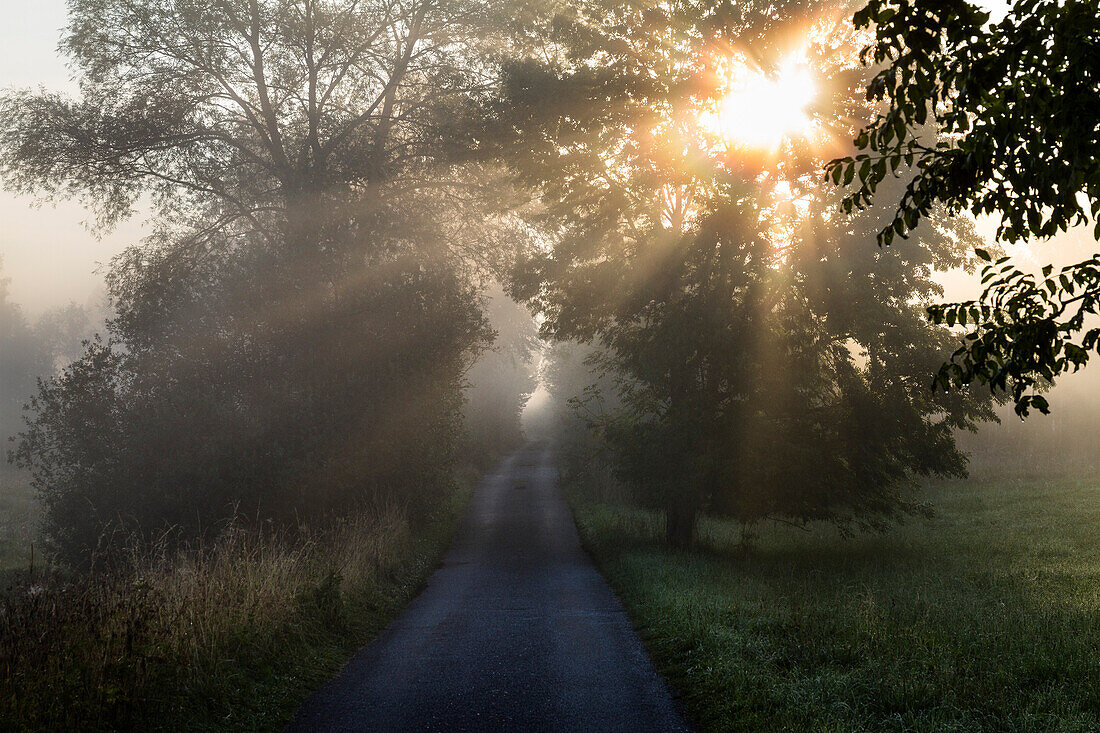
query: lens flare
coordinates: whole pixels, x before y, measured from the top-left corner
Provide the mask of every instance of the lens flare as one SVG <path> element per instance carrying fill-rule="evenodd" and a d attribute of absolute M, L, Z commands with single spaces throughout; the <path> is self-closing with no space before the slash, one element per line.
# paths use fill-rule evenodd
<path fill-rule="evenodd" d="M 733 145 L 750 148 L 774 150 L 787 138 L 808 136 L 813 130 L 814 122 L 807 110 L 815 98 L 817 91 L 813 76 L 805 63 L 787 62 L 770 75 L 756 70 L 739 60 L 734 60 L 724 66 L 723 73 L 724 83 L 720 94 L 711 108 L 702 113 L 701 123 L 707 131 Z"/>

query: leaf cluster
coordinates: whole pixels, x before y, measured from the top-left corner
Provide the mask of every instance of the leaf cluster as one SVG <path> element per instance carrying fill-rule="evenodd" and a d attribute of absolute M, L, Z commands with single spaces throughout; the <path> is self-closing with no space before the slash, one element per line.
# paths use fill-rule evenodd
<path fill-rule="evenodd" d="M 875 26 L 875 42 L 863 51 L 865 61 L 881 67 L 866 91 L 869 101 L 885 103 L 885 109 L 856 136 L 855 147 L 866 152 L 831 161 L 825 170 L 835 184 L 856 187 L 844 200 L 845 210 L 870 206 L 879 185 L 902 166 L 913 171 L 892 221 L 878 235 L 880 245 L 907 236 L 938 202 L 952 210 L 999 216 L 998 238 L 1010 243 L 1048 237 L 1100 214 L 1100 100 L 1095 92 L 1100 81 L 1100 30 L 1094 1 L 1019 0 L 1001 22 L 988 26 L 989 14 L 964 0 L 900 2 L 893 0 L 873 0 L 853 17 L 857 27 Z"/>
<path fill-rule="evenodd" d="M 1077 371 L 1086 365 L 1093 351 L 1100 351 L 1100 327 L 1086 327 L 1086 319 L 1100 312 L 1100 255 L 1062 269 L 1055 275 L 1050 264 L 1043 268 L 1041 278 L 1022 271 L 1007 256 L 994 260 L 987 251 L 979 248 L 976 254 L 988 263 L 982 268 L 982 283 L 985 288 L 981 300 L 930 306 L 928 312 L 933 323 L 969 328 L 962 345 L 938 371 L 933 386 L 945 389 L 963 388 L 975 381 L 1001 392 L 1011 392 L 1017 414 L 1025 418 L 1033 408 L 1045 414 L 1049 412 L 1048 400 L 1036 391 L 1052 383 L 1058 375 Z"/>
<path fill-rule="evenodd" d="M 852 188 L 842 203 L 846 212 L 870 206 L 880 186 L 903 167 L 913 172 L 891 222 L 877 233 L 880 246 L 908 236 L 940 204 L 953 214 L 964 211 L 998 217 L 997 239 L 1011 243 L 1046 238 L 1092 220 L 1095 238 L 1100 239 L 1100 27 L 1095 1 L 1017 0 L 1002 21 L 990 25 L 988 14 L 965 0 L 945 2 L 873 0 L 853 17 L 858 27 L 875 26 L 875 42 L 864 51 L 865 60 L 880 69 L 867 89 L 868 99 L 886 107 L 854 140 L 861 153 L 830 161 L 825 170 L 833 183 Z M 1002 393 L 1011 390 L 1018 414 L 1026 417 L 1031 407 L 1047 412 L 1047 400 L 1028 390 L 1084 365 L 1096 341 L 1095 331 L 1082 332 L 1085 314 L 1094 313 L 1100 258 L 1063 269 L 1056 279 L 1046 267 L 1041 283 L 1002 260 L 984 271 L 984 293 L 978 302 L 938 305 L 928 310 L 935 323 L 978 324 L 936 378 L 937 387 L 962 386 L 978 382 Z"/>

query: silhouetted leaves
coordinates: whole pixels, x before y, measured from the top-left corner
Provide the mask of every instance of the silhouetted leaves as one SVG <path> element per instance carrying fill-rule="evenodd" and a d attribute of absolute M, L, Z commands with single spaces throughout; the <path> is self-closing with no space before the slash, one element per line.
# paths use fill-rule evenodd
<path fill-rule="evenodd" d="M 880 68 L 867 90 L 868 100 L 885 102 L 885 110 L 855 138 L 855 146 L 864 152 L 829 162 L 826 171 L 833 183 L 849 186 L 859 170 L 859 182 L 842 203 L 846 211 L 870 206 L 881 185 L 901 167 L 912 173 L 892 221 L 877 234 L 880 246 L 906 237 L 941 204 L 951 213 L 991 214 L 998 218 L 997 238 L 1008 243 L 1048 238 L 1091 220 L 1100 239 L 1100 14 L 1093 0 L 1017 0 L 1002 21 L 988 25 L 989 14 L 965 0 L 872 0 L 853 17 L 858 27 L 875 26 L 875 41 L 864 52 L 865 60 Z M 1012 394 L 1022 417 L 1033 407 L 1046 412 L 1046 401 L 1031 392 L 1035 387 L 1085 364 L 1094 341 L 1082 332 L 1084 314 L 1095 312 L 1095 294 L 1100 287 L 1100 255 L 1063 271 L 1059 278 L 1036 284 L 1011 267 L 986 271 L 981 302 L 937 306 L 929 311 L 938 324 L 982 321 L 936 378 L 939 386 L 981 383 Z"/>

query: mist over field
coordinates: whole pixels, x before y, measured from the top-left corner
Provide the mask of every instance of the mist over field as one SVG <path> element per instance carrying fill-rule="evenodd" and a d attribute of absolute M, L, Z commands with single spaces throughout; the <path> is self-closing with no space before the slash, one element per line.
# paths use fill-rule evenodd
<path fill-rule="evenodd" d="M 1092 0 L 883 0 L 668 2 L 609 0 L 44 0 L 5 8 L 0 45 L 0 728 L 18 730 L 1096 730 L 1100 724 L 1100 251 L 1100 27 Z"/>

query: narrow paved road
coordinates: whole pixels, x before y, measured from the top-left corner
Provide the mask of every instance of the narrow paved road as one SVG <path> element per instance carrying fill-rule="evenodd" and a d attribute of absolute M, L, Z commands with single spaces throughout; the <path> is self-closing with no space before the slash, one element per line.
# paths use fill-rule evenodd
<path fill-rule="evenodd" d="M 304 702 L 291 725 L 290 731 L 665 731 L 687 730 L 665 685 L 647 657 L 618 600 L 582 550 L 547 446 L 533 443 L 509 456 L 477 489 L 450 550 L 424 590 L 382 635 L 358 653 L 339 675 Z"/>

